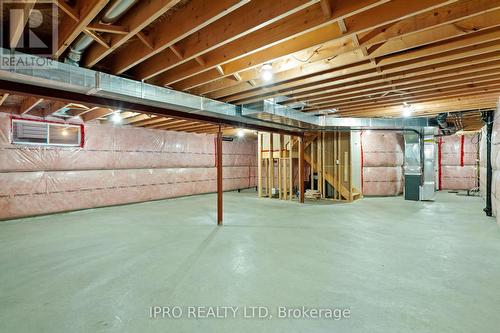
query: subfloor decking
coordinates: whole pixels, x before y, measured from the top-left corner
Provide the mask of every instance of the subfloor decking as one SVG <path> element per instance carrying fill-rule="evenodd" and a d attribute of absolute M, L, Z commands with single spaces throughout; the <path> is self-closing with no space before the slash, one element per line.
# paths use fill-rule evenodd
<path fill-rule="evenodd" d="M 441 192 L 434 203 L 408 202 L 398 198 L 368 198 L 349 204 L 322 205 L 289 203 L 255 197 L 255 192 L 225 193 L 225 228 L 215 227 L 215 195 L 206 195 L 9 221 L 0 222 L 0 332 L 322 332 L 497 332 L 500 325 L 500 232 L 495 220 L 484 216 L 482 199 Z M 245 319 L 238 315 L 236 319 L 150 319 L 150 306 L 264 306 L 273 312 L 278 306 L 350 308 L 351 318 L 338 321 L 327 319 Z"/>

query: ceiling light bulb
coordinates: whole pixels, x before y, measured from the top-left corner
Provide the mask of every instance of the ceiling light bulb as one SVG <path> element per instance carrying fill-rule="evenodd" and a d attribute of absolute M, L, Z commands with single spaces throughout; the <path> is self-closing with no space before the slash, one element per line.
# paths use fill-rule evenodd
<path fill-rule="evenodd" d="M 268 81 L 272 80 L 273 76 L 272 68 L 272 64 L 268 63 L 265 64 L 261 66 L 261 74 L 262 80 L 267 81 Z"/>
<path fill-rule="evenodd" d="M 239 129 L 237 132 L 237 136 L 240 138 L 244 137 L 245 133 L 243 129 Z"/>
<path fill-rule="evenodd" d="M 269 71 L 265 70 L 267 71 L 262 71 L 262 75 L 261 73 L 262 78 L 264 81 L 268 81 L 272 80 L 273 76 L 273 73 L 270 71 Z"/>
<path fill-rule="evenodd" d="M 119 113 L 118 112 L 114 112 L 111 118 L 111 120 L 115 123 L 120 123 L 122 119 Z"/>
<path fill-rule="evenodd" d="M 63 136 L 67 136 L 68 135 L 68 131 L 65 129 L 63 129 L 61 133 Z"/>
<path fill-rule="evenodd" d="M 411 106 L 407 105 L 405 105 L 403 109 L 403 117 L 410 117 L 412 114 L 412 110 Z"/>

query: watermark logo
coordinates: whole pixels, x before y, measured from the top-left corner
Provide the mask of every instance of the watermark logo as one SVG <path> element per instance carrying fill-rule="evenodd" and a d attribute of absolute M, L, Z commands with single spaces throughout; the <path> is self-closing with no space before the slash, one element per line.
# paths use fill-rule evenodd
<path fill-rule="evenodd" d="M 44 69 L 48 67 L 55 67 L 57 62 L 52 59 L 52 55 L 57 51 L 58 45 L 58 7 L 54 0 L 2 0 L 0 3 L 0 16 L 2 20 L 0 27 L 0 69 Z"/>

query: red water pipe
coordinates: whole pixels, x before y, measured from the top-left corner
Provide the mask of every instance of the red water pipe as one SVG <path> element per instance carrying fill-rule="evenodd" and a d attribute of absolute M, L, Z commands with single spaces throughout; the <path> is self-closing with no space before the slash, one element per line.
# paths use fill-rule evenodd
<path fill-rule="evenodd" d="M 360 139 L 361 157 L 360 155 L 361 163 L 361 191 L 363 194 L 364 190 L 364 166 L 363 168 L 364 163 L 364 159 L 363 142 L 363 131 L 361 131 L 360 135 Z"/>
<path fill-rule="evenodd" d="M 460 158 L 460 163 L 461 167 L 464 167 L 464 141 L 465 137 L 463 134 L 461 137 Z"/>
<path fill-rule="evenodd" d="M 440 137 L 438 141 L 438 190 L 441 191 L 442 189 L 442 138 Z"/>

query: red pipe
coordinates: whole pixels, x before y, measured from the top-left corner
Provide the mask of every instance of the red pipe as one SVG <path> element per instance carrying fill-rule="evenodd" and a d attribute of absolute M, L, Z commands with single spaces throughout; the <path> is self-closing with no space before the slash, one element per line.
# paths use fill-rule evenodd
<path fill-rule="evenodd" d="M 363 194 L 364 190 L 364 160 L 363 141 L 363 131 L 361 131 L 360 138 L 361 156 L 361 191 Z"/>
<path fill-rule="evenodd" d="M 460 164 L 462 168 L 464 165 L 464 140 L 465 138 L 463 134 L 461 137 L 460 158 Z"/>
<path fill-rule="evenodd" d="M 440 137 L 438 141 L 438 190 L 441 191 L 442 189 L 442 138 Z"/>
<path fill-rule="evenodd" d="M 223 155 L 222 146 L 223 142 L 222 137 L 221 127 L 219 125 L 219 130 L 217 134 L 216 141 L 216 158 L 217 164 L 216 162 L 217 168 L 217 225 L 222 227 L 223 223 L 223 168 L 222 153 Z"/>

